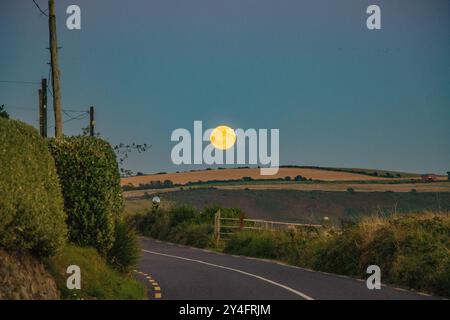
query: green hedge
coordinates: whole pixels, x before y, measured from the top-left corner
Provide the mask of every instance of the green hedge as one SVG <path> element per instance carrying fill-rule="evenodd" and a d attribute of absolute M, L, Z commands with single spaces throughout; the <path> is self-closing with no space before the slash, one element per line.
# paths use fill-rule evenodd
<path fill-rule="evenodd" d="M 63 210 L 63 201 L 56 173 L 54 162 L 48 150 L 46 141 L 40 137 L 34 128 L 22 122 L 0 118 L 0 246 L 12 250 L 28 250 L 40 256 L 49 256 L 54 254 L 66 243 L 67 229 L 65 222 L 66 216 Z"/>
<path fill-rule="evenodd" d="M 50 140 L 49 147 L 54 158 L 63 193 L 65 209 L 68 215 L 67 223 L 69 227 L 69 240 L 83 246 L 92 246 L 105 256 L 114 243 L 114 230 L 116 221 L 120 218 L 123 208 L 122 192 L 120 186 L 120 176 L 115 154 L 109 143 L 97 137 L 81 136 Z"/>

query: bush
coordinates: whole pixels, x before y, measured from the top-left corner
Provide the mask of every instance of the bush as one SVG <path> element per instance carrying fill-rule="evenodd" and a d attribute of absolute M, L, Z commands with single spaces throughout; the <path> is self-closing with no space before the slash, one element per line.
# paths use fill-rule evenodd
<path fill-rule="evenodd" d="M 450 232 L 450 221 L 446 216 L 423 215 L 408 215 L 399 217 L 392 217 L 385 219 L 373 218 L 364 220 L 353 227 L 345 230 L 339 235 L 330 239 L 318 254 L 315 267 L 320 270 L 356 276 L 364 277 L 367 266 L 374 264 L 380 267 L 384 281 L 418 289 L 430 291 L 450 296 L 450 292 L 442 291 L 441 287 L 450 286 L 448 280 L 450 272 L 448 268 L 450 240 L 448 236 Z"/>
<path fill-rule="evenodd" d="M 418 214 L 411 214 L 403 216 L 384 218 L 366 218 L 352 226 L 337 232 L 331 230 L 312 234 L 303 234 L 287 232 L 243 232 L 235 233 L 230 241 L 226 243 L 225 251 L 229 253 L 281 260 L 301 266 L 317 270 L 363 278 L 367 276 L 366 271 L 367 267 L 374 264 L 380 267 L 382 274 L 382 282 L 389 284 L 394 284 L 435 293 L 450 298 L 450 220 L 448 215 Z"/>
<path fill-rule="evenodd" d="M 228 241 L 224 251 L 228 253 L 265 258 L 273 259 L 277 258 L 277 240 L 272 232 L 267 231 L 259 232 L 244 231 L 242 232 L 238 232 L 234 234 L 230 241 Z"/>
<path fill-rule="evenodd" d="M 186 222 L 181 224 L 170 233 L 168 240 L 178 243 L 195 247 L 204 248 L 212 246 L 213 242 L 213 235 L 214 229 L 213 225 L 207 223 L 195 224 Z"/>
<path fill-rule="evenodd" d="M 66 216 L 63 210 L 63 201 L 56 173 L 54 162 L 48 150 L 46 142 L 40 137 L 35 129 L 28 125 L 17 121 L 0 118 L 0 246 L 13 250 L 29 250 L 39 256 L 49 256 L 54 254 L 62 247 L 66 240 L 67 230 L 65 223 Z"/>
<path fill-rule="evenodd" d="M 2 118 L 9 119 L 9 115 L 7 111 L 5 109 L 4 105 L 1 105 L 0 108 L 0 118 Z"/>
<path fill-rule="evenodd" d="M 95 248 L 89 247 L 80 247 L 73 245 L 67 245 L 60 254 L 46 261 L 47 268 L 54 277 L 63 299 L 117 299 L 121 300 L 138 299 L 140 300 L 146 298 L 146 287 L 130 276 L 116 271 L 109 266 L 103 257 L 99 255 Z M 66 285 L 68 275 L 65 271 L 69 265 L 76 265 L 80 267 L 81 271 L 81 290 L 69 290 Z"/>
<path fill-rule="evenodd" d="M 79 136 L 51 140 L 49 144 L 51 152 L 54 158 L 58 174 L 62 187 L 65 208 L 68 215 L 69 239 L 73 242 L 83 246 L 94 246 L 104 255 L 113 246 L 115 221 L 119 219 L 123 209 L 123 203 L 120 182 L 120 176 L 115 154 L 108 142 L 96 137 Z"/>
<path fill-rule="evenodd" d="M 312 267 L 318 249 L 322 244 L 324 240 L 316 231 L 312 232 L 276 231 L 260 231 L 256 232 L 250 231 L 242 231 L 234 234 L 231 239 L 226 245 L 224 251 L 229 253 L 264 258 L 274 259 L 306 267 Z"/>
<path fill-rule="evenodd" d="M 115 239 L 112 247 L 108 253 L 108 261 L 117 269 L 122 272 L 129 272 L 137 263 L 140 256 L 140 250 L 137 235 L 134 229 L 130 224 L 121 221 L 116 224 L 115 229 Z"/>
<path fill-rule="evenodd" d="M 184 244 L 194 246 L 203 247 L 209 247 L 213 245 L 214 219 L 216 212 L 220 209 L 222 217 L 238 217 L 242 215 L 240 209 L 228 208 L 221 208 L 215 206 L 206 208 L 200 212 L 194 208 L 189 206 L 179 206 L 167 211 L 161 210 L 151 211 L 143 214 L 135 215 L 133 218 L 135 226 L 139 233 L 155 238 Z"/>

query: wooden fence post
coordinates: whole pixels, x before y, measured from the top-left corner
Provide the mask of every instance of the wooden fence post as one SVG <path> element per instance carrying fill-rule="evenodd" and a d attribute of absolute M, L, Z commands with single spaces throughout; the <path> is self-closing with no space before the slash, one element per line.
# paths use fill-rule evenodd
<path fill-rule="evenodd" d="M 218 246 L 220 239 L 220 227 L 221 229 L 220 222 L 220 209 L 215 213 L 214 228 L 215 238 L 216 242 L 216 246 Z"/>
<path fill-rule="evenodd" d="M 242 231 L 244 227 L 244 214 L 242 213 L 240 214 L 239 223 L 239 230 Z"/>

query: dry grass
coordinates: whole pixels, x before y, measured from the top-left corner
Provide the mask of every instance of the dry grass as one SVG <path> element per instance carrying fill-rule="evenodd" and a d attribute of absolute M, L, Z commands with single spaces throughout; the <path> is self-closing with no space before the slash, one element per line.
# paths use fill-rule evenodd
<path fill-rule="evenodd" d="M 170 180 L 176 184 L 185 184 L 189 182 L 220 180 L 228 180 L 241 179 L 244 177 L 250 177 L 254 179 L 266 179 L 283 178 L 288 176 L 292 179 L 299 175 L 309 179 L 328 181 L 340 181 L 344 180 L 349 181 L 376 180 L 384 180 L 389 178 L 374 177 L 366 175 L 353 173 L 317 169 L 295 168 L 280 168 L 278 174 L 271 176 L 264 176 L 260 175 L 260 169 L 256 168 L 244 168 L 242 169 L 201 170 L 203 171 L 157 174 L 124 178 L 122 180 L 122 185 L 131 184 L 136 185 L 149 183 L 152 181 L 159 181 Z"/>

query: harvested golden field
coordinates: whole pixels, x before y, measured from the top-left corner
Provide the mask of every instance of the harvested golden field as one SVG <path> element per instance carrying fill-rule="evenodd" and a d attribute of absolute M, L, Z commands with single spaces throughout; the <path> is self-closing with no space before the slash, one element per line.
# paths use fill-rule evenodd
<path fill-rule="evenodd" d="M 304 168 L 280 168 L 276 175 L 268 176 L 261 176 L 259 168 L 243 168 L 241 169 L 226 169 L 206 170 L 190 172 L 156 174 L 123 178 L 121 181 L 122 185 L 133 184 L 133 185 L 146 184 L 152 181 L 160 181 L 169 180 L 176 184 L 185 184 L 189 182 L 220 180 L 230 180 L 241 179 L 244 177 L 250 177 L 253 179 L 269 179 L 284 178 L 288 176 L 292 179 L 299 175 L 308 179 L 328 181 L 352 181 L 393 179 L 389 178 L 376 177 L 360 174 L 336 171 Z"/>
<path fill-rule="evenodd" d="M 269 183 L 247 184 L 234 184 L 214 185 L 214 189 L 223 190 L 288 190 L 311 191 L 334 191 L 347 192 L 348 188 L 352 188 L 355 192 L 384 192 L 388 191 L 397 192 L 409 192 L 414 189 L 418 192 L 441 192 L 450 193 L 450 182 L 421 183 L 401 183 L 397 184 L 379 183 Z M 156 189 L 134 190 L 124 192 L 124 198 L 138 198 L 143 196 L 147 193 L 157 193 L 159 194 L 181 190 L 179 186 L 172 188 Z M 194 186 L 190 189 L 204 189 L 210 186 Z"/>

